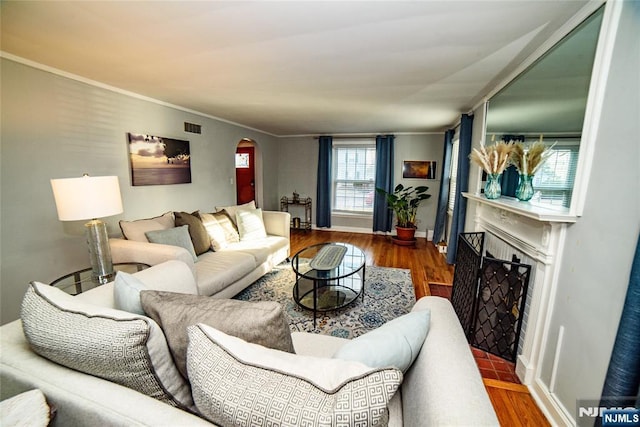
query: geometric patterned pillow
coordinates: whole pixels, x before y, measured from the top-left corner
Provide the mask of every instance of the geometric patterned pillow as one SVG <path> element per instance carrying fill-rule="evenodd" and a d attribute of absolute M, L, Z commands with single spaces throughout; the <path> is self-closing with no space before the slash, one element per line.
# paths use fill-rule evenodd
<path fill-rule="evenodd" d="M 202 324 L 188 326 L 189 342 L 187 361 L 188 371 L 195 405 L 203 416 L 214 423 L 221 425 L 360 426 L 387 426 L 389 416 L 387 405 L 400 386 L 403 378 L 402 372 L 394 368 L 375 369 L 356 362 L 291 354 L 249 343 Z"/>
<path fill-rule="evenodd" d="M 160 327 L 152 320 L 146 317 L 83 302 L 54 287 L 33 281 L 28 288 L 22 303 L 21 317 L 24 334 L 31 347 L 37 354 L 66 367 L 123 385 L 178 408 L 190 411 L 194 409 L 189 387 L 175 367 Z"/>

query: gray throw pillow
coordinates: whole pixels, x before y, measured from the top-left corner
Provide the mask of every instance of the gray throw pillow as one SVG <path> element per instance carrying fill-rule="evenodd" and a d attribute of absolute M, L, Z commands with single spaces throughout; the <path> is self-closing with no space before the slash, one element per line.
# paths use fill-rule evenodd
<path fill-rule="evenodd" d="M 197 256 L 195 252 L 194 247 L 189 234 L 187 225 L 163 230 L 151 231 L 144 233 L 150 243 L 167 244 L 165 245 L 179 246 L 185 248 L 192 256 L 195 262 L 197 262 Z"/>
<path fill-rule="evenodd" d="M 140 294 L 142 306 L 147 315 L 156 321 L 163 330 L 176 365 L 185 378 L 187 377 L 186 358 L 188 341 L 187 327 L 195 324 L 202 323 L 249 342 L 285 352 L 294 353 L 290 330 L 280 303 L 270 301 L 254 302 L 214 298 L 206 296 L 180 294 L 169 292 L 143 290 Z"/>

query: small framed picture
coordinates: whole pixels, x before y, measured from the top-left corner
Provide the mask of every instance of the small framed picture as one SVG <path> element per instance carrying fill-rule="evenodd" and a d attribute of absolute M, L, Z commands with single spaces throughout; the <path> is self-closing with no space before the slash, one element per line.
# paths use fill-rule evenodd
<path fill-rule="evenodd" d="M 431 179 L 436 179 L 436 161 L 403 161 L 403 178 Z"/>

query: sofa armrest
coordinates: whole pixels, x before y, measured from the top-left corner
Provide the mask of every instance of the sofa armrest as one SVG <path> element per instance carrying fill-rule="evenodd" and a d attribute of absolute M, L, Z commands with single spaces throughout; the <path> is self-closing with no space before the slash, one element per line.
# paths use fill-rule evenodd
<path fill-rule="evenodd" d="M 290 239 L 290 213 L 286 212 L 274 211 L 262 211 L 263 220 L 267 234 L 269 235 L 280 236 Z"/>
<path fill-rule="evenodd" d="M 444 298 L 428 296 L 420 299 L 415 305 L 413 310 L 431 309 L 430 325 L 426 340 L 416 360 L 405 376 L 402 387 L 404 427 L 431 425 L 466 426 L 498 426 L 499 423 L 461 326 L 450 302 Z"/>
<path fill-rule="evenodd" d="M 153 243 L 128 240 L 120 238 L 112 238 L 109 240 L 113 261 L 114 263 L 135 262 L 151 265 L 156 265 L 171 260 L 177 260 L 185 262 L 189 267 L 195 278 L 196 272 L 193 257 L 186 249 L 176 246 Z"/>

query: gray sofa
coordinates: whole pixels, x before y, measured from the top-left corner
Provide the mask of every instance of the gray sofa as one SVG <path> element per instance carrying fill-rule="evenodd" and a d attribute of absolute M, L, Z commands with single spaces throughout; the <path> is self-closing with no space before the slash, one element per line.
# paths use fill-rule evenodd
<path fill-rule="evenodd" d="M 179 260 L 185 262 L 192 270 L 200 294 L 224 298 L 229 298 L 237 294 L 290 256 L 290 214 L 286 212 L 270 211 L 262 211 L 262 216 L 267 236 L 259 239 L 237 242 L 217 251 L 212 250 L 199 255 L 196 262 L 187 250 L 178 246 L 114 238 L 109 240 L 114 263 L 135 262 L 154 265 L 171 260 Z"/>
<path fill-rule="evenodd" d="M 117 384 L 61 366 L 42 357 L 32 351 L 24 336 L 20 319 L 0 327 L 1 354 L 0 363 L 1 399 L 32 389 L 39 389 L 58 410 L 53 425 L 64 426 L 144 426 L 212 425 L 204 419 Z M 427 337 L 417 358 L 404 377 L 400 392 L 390 402 L 390 425 L 418 426 L 431 425 L 464 426 L 499 425 L 476 365 L 459 323 L 450 303 L 440 297 L 424 297 L 417 302 L 413 310 L 431 309 L 431 321 Z M 291 335 L 297 354 L 329 357 L 347 341 L 343 339 L 324 335 L 296 332 Z M 146 283 L 157 282 L 164 290 L 172 283 L 193 281 L 188 268 L 176 268 L 176 261 L 161 264 L 135 274 Z M 74 297 L 84 302 L 114 308 L 113 282 Z"/>

